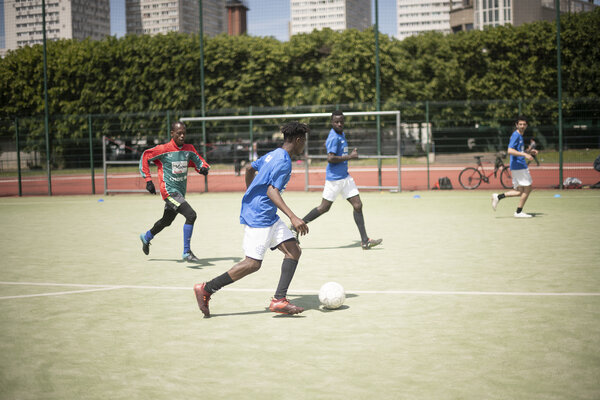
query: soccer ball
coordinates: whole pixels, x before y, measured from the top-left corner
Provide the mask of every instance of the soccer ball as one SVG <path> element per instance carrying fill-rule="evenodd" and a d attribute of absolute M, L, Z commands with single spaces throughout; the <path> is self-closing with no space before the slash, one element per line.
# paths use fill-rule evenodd
<path fill-rule="evenodd" d="M 337 309 L 344 303 L 345 299 L 345 292 L 343 288 L 339 283 L 333 282 L 327 282 L 320 288 L 319 293 L 319 299 L 324 308 L 331 309 Z"/>

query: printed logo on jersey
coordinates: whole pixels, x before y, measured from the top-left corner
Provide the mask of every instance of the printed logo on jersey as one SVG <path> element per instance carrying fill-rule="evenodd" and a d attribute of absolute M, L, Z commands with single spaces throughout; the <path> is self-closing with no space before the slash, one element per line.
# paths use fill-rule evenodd
<path fill-rule="evenodd" d="M 177 174 L 185 173 L 187 168 L 187 161 L 175 161 L 173 162 L 172 163 L 172 173 Z"/>
<path fill-rule="evenodd" d="M 346 147 L 343 147 L 343 155 L 347 155 L 348 153 L 348 146 L 344 146 Z"/>
<path fill-rule="evenodd" d="M 265 163 L 267 163 L 271 161 L 272 160 L 272 156 L 270 153 L 265 159 Z"/>

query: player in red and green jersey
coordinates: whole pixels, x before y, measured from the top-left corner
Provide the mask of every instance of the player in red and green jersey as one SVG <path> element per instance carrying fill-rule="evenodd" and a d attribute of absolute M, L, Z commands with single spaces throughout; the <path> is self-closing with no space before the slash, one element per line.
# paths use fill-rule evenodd
<path fill-rule="evenodd" d="M 172 139 L 168 143 L 156 146 L 145 151 L 142 155 L 139 166 L 141 175 L 146 180 L 146 188 L 152 195 L 157 193 L 150 174 L 150 163 L 154 163 L 157 167 L 158 176 L 160 184 L 160 191 L 165 204 L 163 216 L 155 223 L 153 227 L 140 237 L 144 254 L 148 255 L 150 242 L 156 235 L 172 223 L 178 213 L 183 215 L 186 219 L 183 230 L 183 260 L 191 262 L 196 262 L 200 261 L 193 253 L 190 248 L 190 244 L 194 223 L 196 219 L 196 213 L 185 199 L 187 184 L 187 178 L 188 166 L 195 167 L 196 171 L 203 175 L 207 175 L 210 167 L 208 163 L 202 158 L 191 144 L 185 144 L 186 126 L 178 120 L 171 125 L 171 133 Z"/>

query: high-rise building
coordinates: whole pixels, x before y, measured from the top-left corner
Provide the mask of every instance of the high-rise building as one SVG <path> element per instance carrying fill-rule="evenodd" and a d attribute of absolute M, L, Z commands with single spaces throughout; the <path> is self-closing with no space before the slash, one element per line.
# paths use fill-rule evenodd
<path fill-rule="evenodd" d="M 128 34 L 155 34 L 172 32 L 199 33 L 199 0 L 126 0 L 126 22 Z M 202 0 L 203 33 L 210 36 L 227 32 L 227 19 L 226 0 Z"/>
<path fill-rule="evenodd" d="M 94 1 L 80 0 L 45 0 L 46 22 L 46 40 L 67 39 L 82 39 L 89 38 L 99 40 L 110 35 L 110 0 L 98 0 Z M 4 19 L 2 25 L 4 37 L 3 44 L 0 40 L 0 55 L 4 55 L 6 51 L 16 49 L 20 47 L 43 43 L 42 16 L 42 0 L 2 0 L 0 5 L 3 9 Z"/>
<path fill-rule="evenodd" d="M 290 0 L 290 36 L 301 33 L 309 33 L 316 29 L 317 30 L 328 28 L 338 31 L 355 28 L 359 30 L 363 30 L 371 26 L 371 2 L 363 0 Z"/>
<path fill-rule="evenodd" d="M 519 26 L 525 23 L 537 21 L 552 21 L 556 19 L 555 0 L 473 0 L 474 6 L 474 23 L 475 29 L 482 29 L 487 26 L 497 26 L 507 24 L 511 24 L 515 26 Z M 590 0 L 560 0 L 560 13 L 567 13 L 590 11 L 598 6 Z"/>
<path fill-rule="evenodd" d="M 537 21 L 554 21 L 556 17 L 555 2 L 553 0 L 462 0 L 462 4 L 452 10 L 450 14 L 450 21 L 452 32 L 474 29 L 482 29 L 488 26 L 493 27 L 508 24 L 516 26 Z M 560 13 L 584 12 L 593 10 L 597 5 L 590 0 L 560 0 Z"/>
<path fill-rule="evenodd" d="M 397 0 L 396 4 L 397 26 L 397 38 L 401 39 L 421 33 L 432 31 L 446 33 L 450 33 L 450 17 L 451 1 L 453 7 L 462 4 L 462 0 Z"/>

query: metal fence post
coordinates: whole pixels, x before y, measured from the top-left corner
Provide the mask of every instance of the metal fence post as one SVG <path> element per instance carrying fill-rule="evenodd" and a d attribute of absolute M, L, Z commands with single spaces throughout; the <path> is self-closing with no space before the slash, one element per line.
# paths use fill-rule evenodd
<path fill-rule="evenodd" d="M 15 124 L 16 146 L 17 159 L 18 181 L 18 194 L 20 198 L 22 195 L 22 182 L 21 167 L 20 152 L 19 131 L 18 117 L 16 118 L 15 119 Z"/>
<path fill-rule="evenodd" d="M 426 153 L 427 163 L 427 190 L 430 190 L 430 167 L 429 162 L 430 144 L 431 140 L 430 135 L 429 114 L 429 101 L 426 101 L 426 118 L 427 140 L 427 144 L 426 148 L 427 154 Z"/>

